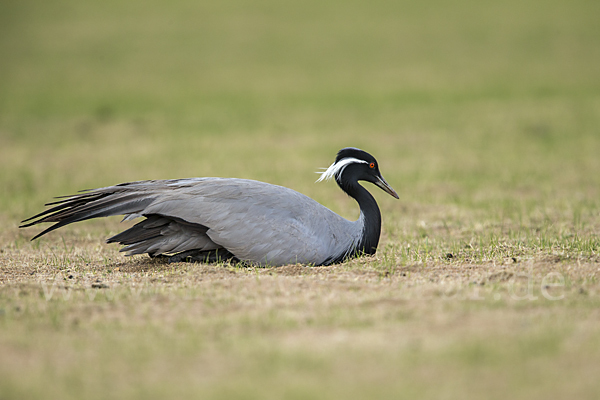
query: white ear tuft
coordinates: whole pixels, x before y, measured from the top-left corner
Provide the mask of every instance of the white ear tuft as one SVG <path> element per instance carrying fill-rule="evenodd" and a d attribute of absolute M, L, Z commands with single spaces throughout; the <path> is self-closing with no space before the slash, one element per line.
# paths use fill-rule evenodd
<path fill-rule="evenodd" d="M 355 163 L 368 163 L 366 161 L 351 157 L 347 157 L 335 162 L 330 166 L 323 172 L 316 172 L 322 174 L 316 182 L 319 182 L 330 179 L 335 178 L 342 174 L 343 170 L 350 164 Z"/>

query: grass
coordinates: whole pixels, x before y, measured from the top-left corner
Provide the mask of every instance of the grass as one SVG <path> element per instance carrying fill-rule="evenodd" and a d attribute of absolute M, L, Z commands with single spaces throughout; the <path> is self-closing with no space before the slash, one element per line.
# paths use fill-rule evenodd
<path fill-rule="evenodd" d="M 0 398 L 317 398 L 598 398 L 600 231 L 600 48 L 599 5 L 592 1 L 416 2 L 246 2 L 140 1 L 98 3 L 25 1 L 0 3 L 0 219 Z M 117 218 L 75 224 L 30 243 L 36 229 L 19 230 L 17 222 L 37 212 L 51 197 L 125 181 L 196 176 L 237 176 L 293 187 L 348 218 L 357 218 L 357 206 L 331 183 L 314 184 L 317 168 L 329 166 L 337 149 L 347 146 L 361 147 L 377 156 L 383 175 L 401 196 L 398 202 L 372 186 L 384 218 L 383 234 L 378 255 L 328 267 L 241 268 L 234 265 L 164 265 L 144 257 L 124 258 L 102 240 L 122 229 Z"/>

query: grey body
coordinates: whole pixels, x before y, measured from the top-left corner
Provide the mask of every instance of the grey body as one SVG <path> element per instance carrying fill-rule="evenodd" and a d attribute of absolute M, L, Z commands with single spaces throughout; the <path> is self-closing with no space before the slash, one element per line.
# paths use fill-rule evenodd
<path fill-rule="evenodd" d="M 257 181 L 231 178 L 194 178 L 188 179 L 153 181 L 143 181 L 91 190 L 85 194 L 107 195 L 88 203 L 89 207 L 102 216 L 125 214 L 127 219 L 143 216 L 155 216 L 153 224 L 161 226 L 160 235 L 136 242 L 123 248 L 129 255 L 146 253 L 155 254 L 169 254 L 192 250 L 205 250 L 226 249 L 242 261 L 264 265 L 281 265 L 296 263 L 320 265 L 341 257 L 358 242 L 362 233 L 362 219 L 352 222 L 345 219 L 308 197 L 291 189 Z M 122 242 L 121 234 L 109 239 L 109 242 Z M 133 239 L 138 239 L 142 236 L 137 233 Z M 152 224 L 147 224 L 146 229 L 152 228 Z"/>

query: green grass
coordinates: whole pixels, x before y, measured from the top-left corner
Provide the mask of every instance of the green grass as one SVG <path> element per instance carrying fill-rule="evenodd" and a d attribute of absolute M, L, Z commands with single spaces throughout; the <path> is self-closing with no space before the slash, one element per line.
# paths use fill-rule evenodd
<path fill-rule="evenodd" d="M 278 2 L 269 0 L 88 2 L 27 0 L 0 3 L 0 224 L 0 398 L 226 398 L 255 399 L 472 398 L 598 398 L 600 230 L 600 8 L 598 1 L 374 1 Z M 383 175 L 401 196 L 398 202 L 370 185 L 385 219 L 379 254 L 331 267 L 242 268 L 230 265 L 160 265 L 144 257 L 126 259 L 102 240 L 121 229 L 117 218 L 76 224 L 29 243 L 37 229 L 18 230 L 18 223 L 56 196 L 132 180 L 206 176 L 245 177 L 287 186 L 306 194 L 348 218 L 357 218 L 357 206 L 332 183 L 315 184 L 317 169 L 331 164 L 336 151 L 345 146 L 358 146 L 377 156 Z"/>

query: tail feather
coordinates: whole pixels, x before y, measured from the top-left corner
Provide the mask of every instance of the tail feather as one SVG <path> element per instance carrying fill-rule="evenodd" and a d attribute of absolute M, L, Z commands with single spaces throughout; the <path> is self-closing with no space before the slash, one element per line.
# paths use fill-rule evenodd
<path fill-rule="evenodd" d="M 118 243 L 125 246 L 120 251 L 125 252 L 129 255 L 145 253 L 153 254 L 174 253 L 181 251 L 196 249 L 207 250 L 213 250 L 221 247 L 213 242 L 206 234 L 208 228 L 202 225 L 194 224 L 175 218 L 151 214 L 144 216 L 147 218 L 128 229 L 108 239 L 107 243 Z"/>
<path fill-rule="evenodd" d="M 105 193 L 92 194 L 88 193 L 81 195 L 71 197 L 64 200 L 53 203 L 58 205 L 21 222 L 25 223 L 19 227 L 27 227 L 38 224 L 48 222 L 57 222 L 32 238 L 33 240 L 61 227 L 69 224 L 94 218 L 134 213 L 142 211 L 147 206 L 154 201 L 155 197 L 149 197 L 145 194 L 141 195 L 138 193 Z"/>
<path fill-rule="evenodd" d="M 171 222 L 172 220 L 155 215 L 148 215 L 145 220 L 141 221 L 130 228 L 106 240 L 107 243 L 118 243 L 124 245 L 130 245 L 142 241 L 155 239 L 161 236 L 161 230 Z"/>
<path fill-rule="evenodd" d="M 86 191 L 76 195 L 60 197 L 45 205 L 53 207 L 22 221 L 21 228 L 49 222 L 54 224 L 33 237 L 32 240 L 69 224 L 94 218 L 125 214 L 125 220 L 144 216 L 147 218 L 126 230 L 108 239 L 107 243 L 117 242 L 125 246 L 121 250 L 130 255 L 144 253 L 154 255 L 194 250 L 203 251 L 219 249 L 223 247 L 212 241 L 207 234 L 209 228 L 201 224 L 193 223 L 172 215 L 165 215 L 148 212 L 150 206 L 156 201 L 164 202 L 174 190 L 183 186 L 172 184 L 180 181 L 140 181 Z"/>
<path fill-rule="evenodd" d="M 61 212 L 75 209 L 80 206 L 101 198 L 107 195 L 105 194 L 95 194 L 93 197 L 88 195 L 84 196 L 71 196 L 64 200 L 44 204 L 47 206 L 52 205 L 58 205 L 42 212 L 20 222 L 24 223 L 31 221 L 29 223 L 20 225 L 19 228 L 27 227 L 44 222 L 53 222 L 47 218 L 61 214 Z"/>

